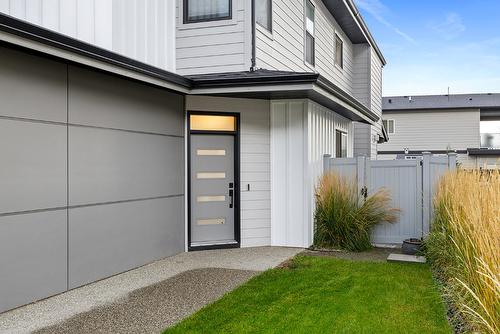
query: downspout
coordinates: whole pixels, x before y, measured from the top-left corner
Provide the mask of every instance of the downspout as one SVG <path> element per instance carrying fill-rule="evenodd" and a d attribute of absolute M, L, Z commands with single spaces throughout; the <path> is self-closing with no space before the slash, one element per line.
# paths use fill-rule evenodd
<path fill-rule="evenodd" d="M 251 49 L 252 54 L 251 57 L 251 63 L 250 72 L 254 72 L 256 69 L 256 15 L 255 4 L 255 0 L 251 0 L 251 29 L 252 33 L 251 38 L 251 44 L 252 42 Z"/>

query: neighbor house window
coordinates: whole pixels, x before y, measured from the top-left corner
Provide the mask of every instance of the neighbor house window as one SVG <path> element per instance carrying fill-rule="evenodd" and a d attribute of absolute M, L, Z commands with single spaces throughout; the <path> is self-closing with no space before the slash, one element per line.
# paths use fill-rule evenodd
<path fill-rule="evenodd" d="M 341 38 L 336 34 L 335 35 L 335 64 L 339 66 L 341 68 L 343 68 L 343 42 Z"/>
<path fill-rule="evenodd" d="M 388 134 L 394 134 L 395 132 L 395 121 L 393 120 L 383 120 L 383 125 L 385 128 Z"/>
<path fill-rule="evenodd" d="M 485 148 L 489 148 L 500 149 L 500 120 L 485 120 L 480 122 L 481 147 Z"/>
<path fill-rule="evenodd" d="M 263 27 L 269 31 L 272 31 L 272 0 L 256 0 L 255 6 L 256 16 L 256 22 Z"/>
<path fill-rule="evenodd" d="M 342 131 L 336 130 L 336 135 L 335 139 L 336 143 L 335 142 L 336 150 L 336 157 L 339 158 L 343 158 L 347 157 L 347 133 L 346 133 Z"/>
<path fill-rule="evenodd" d="M 184 0 L 184 23 L 190 23 L 217 20 L 230 19 L 231 17 L 232 0 Z"/>
<path fill-rule="evenodd" d="M 315 24 L 315 8 L 310 1 L 306 1 L 306 26 L 305 55 L 305 59 L 310 65 L 315 65 L 315 40 L 314 36 Z"/>

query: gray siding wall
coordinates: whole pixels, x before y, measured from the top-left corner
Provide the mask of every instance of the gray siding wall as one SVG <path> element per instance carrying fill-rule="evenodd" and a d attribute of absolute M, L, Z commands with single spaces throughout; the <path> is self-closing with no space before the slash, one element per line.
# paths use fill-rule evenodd
<path fill-rule="evenodd" d="M 315 32 L 316 48 L 316 66 L 313 67 L 306 63 L 304 49 L 305 42 L 304 25 L 304 16 L 305 4 L 304 0 L 273 0 L 273 30 L 272 34 L 260 27 L 257 28 L 256 42 L 257 64 L 258 68 L 303 72 L 317 71 L 349 93 L 353 94 L 353 45 L 324 5 L 321 0 L 313 0 L 316 10 Z M 344 41 L 344 65 L 343 70 L 334 64 L 335 32 Z"/>
<path fill-rule="evenodd" d="M 372 127 L 371 136 L 373 138 L 378 138 L 379 135 L 382 135 L 382 69 L 383 65 L 375 52 L 371 52 L 371 73 L 370 80 L 371 98 L 370 109 L 381 119 Z M 371 140 L 371 157 L 375 160 L 377 157 L 377 149 L 379 144 L 375 140 Z"/>
<path fill-rule="evenodd" d="M 369 108 L 371 107 L 371 98 L 372 80 L 376 80 L 376 78 L 371 79 L 371 65 L 372 59 L 370 46 L 367 44 L 355 44 L 353 47 L 353 95 L 362 103 Z"/>
<path fill-rule="evenodd" d="M 371 147 L 371 126 L 367 124 L 358 122 L 353 122 L 353 130 L 354 134 L 353 135 L 354 139 L 353 148 L 353 154 L 356 158 L 356 156 L 364 156 L 371 157 L 372 152 Z"/>
<path fill-rule="evenodd" d="M 243 71 L 249 70 L 251 63 L 251 2 L 246 0 L 232 0 L 232 19 L 207 22 L 184 24 L 183 19 L 183 0 L 176 0 L 177 8 L 176 52 L 177 66 L 177 73 L 185 75 L 192 74 L 226 72 Z"/>
<path fill-rule="evenodd" d="M 0 154 L 2 161 L 0 172 L 0 274 L 0 312 L 109 276 L 182 251 L 185 245 L 184 202 L 184 124 L 183 97 L 162 90 L 0 47 Z"/>
<path fill-rule="evenodd" d="M 395 133 L 390 135 L 389 142 L 379 145 L 379 151 L 401 151 L 406 147 L 412 150 L 441 150 L 452 149 L 463 150 L 472 147 L 478 147 L 480 142 L 480 114 L 479 110 L 469 109 L 471 110 L 458 110 L 436 111 L 431 112 L 419 111 L 414 112 L 408 111 L 397 113 L 390 112 L 384 113 L 383 119 L 393 119 L 395 122 Z"/>
<path fill-rule="evenodd" d="M 240 177 L 241 189 L 241 247 L 262 246 L 267 246 L 271 244 L 271 196 L 270 171 L 271 167 L 270 158 L 270 102 L 266 100 L 225 98 L 200 96 L 187 96 L 186 101 L 186 110 L 198 111 L 236 112 L 240 114 L 241 132 L 240 155 L 241 173 Z M 248 183 L 251 191 L 246 191 Z"/>

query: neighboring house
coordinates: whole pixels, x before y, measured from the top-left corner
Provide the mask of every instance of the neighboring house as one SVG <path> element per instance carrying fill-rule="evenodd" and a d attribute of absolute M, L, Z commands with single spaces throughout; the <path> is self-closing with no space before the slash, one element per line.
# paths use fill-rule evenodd
<path fill-rule="evenodd" d="M 402 96 L 394 97 L 383 97 L 383 119 L 390 138 L 388 142 L 379 146 L 378 155 L 380 159 L 392 159 L 396 158 L 413 159 L 421 156 L 423 151 L 427 151 L 437 154 L 444 154 L 448 152 L 458 152 L 458 162 L 464 167 L 495 168 L 500 164 L 500 94 L 463 94 L 457 95 Z"/>
<path fill-rule="evenodd" d="M 322 155 L 346 157 L 362 154 L 376 157 L 377 143 L 385 138 L 381 120 L 381 73 L 385 60 L 351 0 L 295 1 L 194 0 L 174 1 L 51 1 L 0 1 L 0 19 L 0 154 L 3 163 L 0 172 L 0 311 L 53 295 L 186 250 L 275 245 L 307 248 L 313 242 L 313 188 L 322 170 Z"/>

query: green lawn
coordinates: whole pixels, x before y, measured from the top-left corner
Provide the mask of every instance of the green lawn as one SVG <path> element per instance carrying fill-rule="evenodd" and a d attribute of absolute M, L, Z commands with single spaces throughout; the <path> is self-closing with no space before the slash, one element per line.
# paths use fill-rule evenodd
<path fill-rule="evenodd" d="M 165 333 L 451 333 L 445 314 L 445 309 L 440 296 L 433 282 L 428 266 L 419 264 L 402 264 L 352 261 L 323 257 L 297 256 L 289 268 L 280 268 L 267 271 L 170 329 Z"/>

